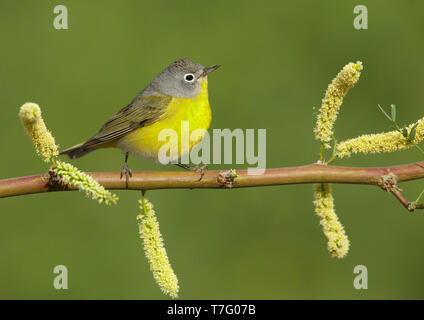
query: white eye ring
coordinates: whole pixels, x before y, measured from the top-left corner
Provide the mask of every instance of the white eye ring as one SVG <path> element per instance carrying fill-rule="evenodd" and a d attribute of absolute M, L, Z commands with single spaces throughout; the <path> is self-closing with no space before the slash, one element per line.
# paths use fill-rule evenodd
<path fill-rule="evenodd" d="M 190 83 L 194 81 L 195 80 L 195 76 L 191 73 L 188 73 L 184 75 L 184 79 L 185 81 Z"/>

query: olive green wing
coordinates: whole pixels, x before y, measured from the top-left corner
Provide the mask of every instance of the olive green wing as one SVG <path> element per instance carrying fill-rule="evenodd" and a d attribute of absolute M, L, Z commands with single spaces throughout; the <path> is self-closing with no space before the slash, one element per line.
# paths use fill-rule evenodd
<path fill-rule="evenodd" d="M 95 136 L 85 142 L 62 151 L 60 154 L 66 154 L 71 158 L 77 158 L 82 156 L 109 142 L 112 142 L 117 140 L 139 128 L 154 122 L 165 113 L 166 110 L 172 99 L 171 96 L 160 94 L 156 94 L 145 97 L 138 96 L 127 106 L 118 112 L 110 119 L 106 122 Z"/>
<path fill-rule="evenodd" d="M 129 105 L 118 112 L 109 120 L 105 123 L 97 134 L 93 138 L 86 142 L 92 141 L 95 143 L 101 142 L 102 143 L 116 140 L 143 126 L 156 121 L 166 110 L 172 99 L 172 97 L 167 95 L 157 94 L 145 97 L 138 97 L 132 101 Z"/>

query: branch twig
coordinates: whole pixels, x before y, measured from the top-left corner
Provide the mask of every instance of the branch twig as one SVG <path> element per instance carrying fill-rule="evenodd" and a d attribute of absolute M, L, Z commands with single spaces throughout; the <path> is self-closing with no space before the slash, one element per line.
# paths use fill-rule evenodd
<path fill-rule="evenodd" d="M 398 201 L 409 211 L 413 213 L 415 209 L 424 209 L 424 204 L 422 204 L 415 202 L 410 202 L 404 197 L 402 193 L 402 189 L 399 189 L 397 176 L 392 172 L 390 172 L 390 173 L 384 176 L 382 176 L 378 184 L 382 189 L 388 192 L 393 194 Z M 416 163 L 416 166 L 417 165 L 421 167 L 421 164 Z"/>
<path fill-rule="evenodd" d="M 392 193 L 401 203 L 408 211 L 413 212 L 414 212 L 415 209 L 424 209 L 424 204 L 422 204 L 414 202 L 409 202 L 403 195 L 400 191 L 401 190 L 394 190 Z"/>

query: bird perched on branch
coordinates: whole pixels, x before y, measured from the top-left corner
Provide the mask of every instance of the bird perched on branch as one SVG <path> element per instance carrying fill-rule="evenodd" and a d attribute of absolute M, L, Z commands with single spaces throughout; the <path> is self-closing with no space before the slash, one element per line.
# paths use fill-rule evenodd
<path fill-rule="evenodd" d="M 197 129 L 208 130 L 211 120 L 211 112 L 208 97 L 208 75 L 220 66 L 205 67 L 188 59 L 183 58 L 174 62 L 152 80 L 150 84 L 146 87 L 124 108 L 111 117 L 101 128 L 97 134 L 87 141 L 62 151 L 60 154 L 65 154 L 73 159 L 78 158 L 97 149 L 113 147 L 122 149 L 125 153 L 125 161 L 121 174 L 121 178 L 125 173 L 127 186 L 132 173 L 128 166 L 128 153 L 158 161 L 159 150 L 165 142 L 159 140 L 159 133 L 165 129 L 173 129 L 178 135 L 178 159 L 193 148 L 202 139 L 203 135 L 196 141 L 189 141 L 188 150 L 181 150 L 181 129 L 182 121 L 187 121 L 189 125 L 189 133 Z M 180 163 L 175 164 L 186 169 L 200 171 L 202 178 L 205 167 L 193 167 Z"/>

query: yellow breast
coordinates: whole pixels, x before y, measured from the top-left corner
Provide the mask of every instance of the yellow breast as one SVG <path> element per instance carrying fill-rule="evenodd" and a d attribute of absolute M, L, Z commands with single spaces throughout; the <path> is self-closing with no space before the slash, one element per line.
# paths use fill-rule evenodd
<path fill-rule="evenodd" d="M 211 111 L 208 98 L 207 79 L 203 79 L 201 85 L 201 92 L 196 96 L 192 98 L 173 98 L 164 114 L 158 120 L 151 124 L 140 128 L 122 138 L 118 142 L 118 146 L 125 151 L 128 151 L 142 157 L 149 158 L 158 162 L 158 155 L 160 148 L 168 141 L 159 141 L 159 135 L 162 130 L 166 129 L 170 129 L 174 130 L 178 137 L 178 154 L 180 158 L 184 152 L 181 152 L 181 140 L 189 138 L 181 135 L 181 121 L 187 121 L 189 126 L 189 136 L 195 129 L 202 129 L 207 130 L 211 122 Z M 190 152 L 193 146 L 200 142 L 203 137 L 203 135 L 195 141 L 189 140 L 188 148 Z"/>

